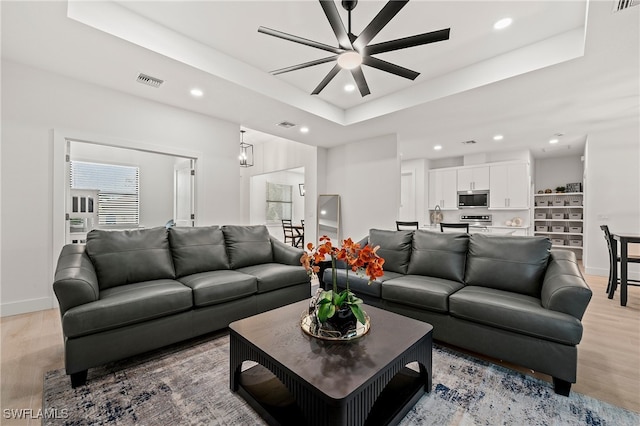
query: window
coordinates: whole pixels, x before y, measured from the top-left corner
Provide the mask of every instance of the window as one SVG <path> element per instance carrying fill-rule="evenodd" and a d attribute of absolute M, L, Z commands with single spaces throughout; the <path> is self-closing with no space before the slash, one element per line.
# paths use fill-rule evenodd
<path fill-rule="evenodd" d="M 273 183 L 267 182 L 266 201 L 266 216 L 267 222 L 278 223 L 283 219 L 292 219 L 292 185 L 275 184 Z"/>
<path fill-rule="evenodd" d="M 71 161 L 70 172 L 71 189 L 89 189 L 98 190 L 98 216 L 100 225 L 138 225 L 139 221 L 139 168 L 135 167 L 75 161 Z"/>

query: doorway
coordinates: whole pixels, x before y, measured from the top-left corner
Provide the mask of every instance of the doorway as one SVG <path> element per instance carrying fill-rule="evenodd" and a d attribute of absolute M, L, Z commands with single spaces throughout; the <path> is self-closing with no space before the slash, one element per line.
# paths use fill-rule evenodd
<path fill-rule="evenodd" d="M 267 226 L 271 235 L 281 241 L 285 241 L 281 219 L 290 219 L 297 226 L 310 226 L 314 224 L 304 224 L 305 213 L 304 166 L 291 169 L 251 176 L 250 180 L 249 219 L 251 224 L 263 224 Z"/>

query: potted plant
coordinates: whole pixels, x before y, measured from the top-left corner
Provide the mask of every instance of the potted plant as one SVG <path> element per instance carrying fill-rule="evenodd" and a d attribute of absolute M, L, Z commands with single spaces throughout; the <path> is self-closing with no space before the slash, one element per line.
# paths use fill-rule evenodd
<path fill-rule="evenodd" d="M 366 321 L 365 312 L 361 309 L 362 300 L 350 291 L 348 278 L 350 270 L 355 273 L 369 278 L 369 283 L 384 274 L 382 267 L 384 260 L 376 253 L 380 246 L 373 247 L 369 245 L 362 247 L 359 243 L 355 243 L 351 238 L 344 240 L 341 247 L 334 247 L 329 237 L 321 236 L 319 247 L 314 247 L 312 243 L 307 244 L 308 252 L 304 253 L 300 259 L 301 263 L 309 273 L 317 273 L 320 269 L 319 264 L 330 258 L 332 270 L 332 289 L 321 292 L 316 302 L 316 310 L 315 314 L 319 322 L 324 325 L 329 325 L 343 333 L 351 321 L 350 318 L 354 318 L 363 325 Z M 346 281 L 344 290 L 338 293 L 336 265 L 337 261 L 345 262 L 346 266 Z"/>
<path fill-rule="evenodd" d="M 564 193 L 566 188 L 563 186 L 559 186 L 556 188 L 556 192 L 559 193 Z"/>

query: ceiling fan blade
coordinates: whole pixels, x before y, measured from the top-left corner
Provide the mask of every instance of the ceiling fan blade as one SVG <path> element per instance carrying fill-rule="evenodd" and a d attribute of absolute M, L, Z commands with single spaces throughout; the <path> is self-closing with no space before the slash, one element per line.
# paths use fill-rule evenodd
<path fill-rule="evenodd" d="M 360 34 L 353 43 L 353 47 L 360 52 L 382 29 L 406 4 L 409 0 L 399 0 L 397 1 L 393 0 L 388 2 Z"/>
<path fill-rule="evenodd" d="M 362 67 L 359 66 L 351 70 L 351 73 L 357 85 L 361 95 L 363 97 L 371 93 L 370 91 L 362 70 Z"/>
<path fill-rule="evenodd" d="M 327 85 L 338 73 L 341 69 L 341 68 L 337 63 L 319 84 L 314 90 L 311 95 L 316 95 L 320 93 Z"/>
<path fill-rule="evenodd" d="M 341 48 L 346 49 L 352 49 L 351 41 L 345 28 L 336 6 L 333 0 L 320 0 L 320 3 L 337 39 Z"/>
<path fill-rule="evenodd" d="M 273 75 L 277 75 L 313 66 L 329 62 L 336 60 L 337 55 L 329 57 L 315 60 L 288 67 L 276 70 L 269 72 Z"/>
<path fill-rule="evenodd" d="M 392 51 L 417 46 L 442 41 L 449 40 L 450 28 L 440 30 L 413 36 L 401 38 L 367 46 L 365 49 L 366 54 L 370 55 Z"/>
<path fill-rule="evenodd" d="M 377 69 L 409 79 L 414 80 L 420 73 L 411 70 L 388 62 L 380 59 L 368 56 L 363 56 L 363 64 L 370 66 Z"/>
<path fill-rule="evenodd" d="M 283 39 L 312 47 L 324 50 L 337 54 L 343 53 L 344 49 L 338 48 L 321 43 L 317 42 L 293 35 L 261 26 L 258 28 L 258 32 L 262 33 Z"/>

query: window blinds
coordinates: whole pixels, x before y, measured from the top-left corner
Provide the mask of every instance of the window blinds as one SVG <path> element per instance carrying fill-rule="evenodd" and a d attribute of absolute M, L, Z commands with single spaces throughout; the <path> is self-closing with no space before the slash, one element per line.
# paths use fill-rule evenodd
<path fill-rule="evenodd" d="M 139 221 L 139 168 L 135 167 L 75 161 L 71 161 L 70 171 L 71 177 L 71 189 L 99 189 L 98 200 L 98 216 L 100 225 L 138 225 Z"/>

